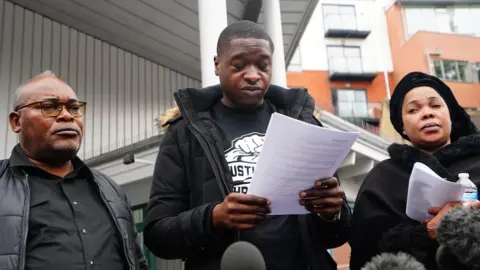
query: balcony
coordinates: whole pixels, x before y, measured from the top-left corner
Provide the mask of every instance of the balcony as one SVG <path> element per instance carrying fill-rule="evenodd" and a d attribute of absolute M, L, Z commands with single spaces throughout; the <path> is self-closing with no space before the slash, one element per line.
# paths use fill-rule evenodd
<path fill-rule="evenodd" d="M 368 71 L 364 69 L 363 62 L 361 57 L 330 57 L 328 61 L 329 65 L 329 77 L 330 81 L 351 81 L 370 82 L 374 80 L 378 73 L 374 71 Z"/>
<path fill-rule="evenodd" d="M 333 101 L 333 107 L 329 104 L 320 102 L 316 102 L 319 110 L 322 111 L 326 108 L 333 108 L 327 111 L 347 122 L 355 125 L 369 132 L 374 134 L 379 135 L 380 131 L 379 128 L 379 124 L 382 112 L 382 103 L 378 102 L 354 101 Z M 315 115 L 318 117 L 321 115 Z"/>
<path fill-rule="evenodd" d="M 364 29 L 359 28 L 356 19 L 355 15 L 345 14 L 329 14 L 324 17 L 325 34 L 324 37 L 329 38 L 341 38 L 364 39 L 370 35 L 371 31 Z"/>
<path fill-rule="evenodd" d="M 349 122 L 375 134 L 379 135 L 379 120 L 381 116 L 381 103 L 368 102 L 362 101 L 337 101 L 333 108 L 334 114 Z"/>

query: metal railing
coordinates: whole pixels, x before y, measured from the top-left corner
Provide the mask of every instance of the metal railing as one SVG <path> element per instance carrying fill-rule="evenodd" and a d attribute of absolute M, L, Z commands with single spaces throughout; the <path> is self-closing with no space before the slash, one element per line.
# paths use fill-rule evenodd
<path fill-rule="evenodd" d="M 328 14 L 324 16 L 324 27 L 325 31 L 327 31 L 331 29 L 334 30 L 346 30 L 363 31 L 367 29 L 360 29 L 358 26 L 357 20 L 355 14 Z"/>
<path fill-rule="evenodd" d="M 378 127 L 365 123 L 361 126 L 355 124 L 334 114 L 322 109 L 318 107 L 315 110 L 315 116 L 325 125 L 339 130 L 353 132 L 360 132 L 360 139 L 363 140 L 370 145 L 379 149 L 386 153 L 386 149 L 391 143 L 378 135 Z"/>
<path fill-rule="evenodd" d="M 349 73 L 363 73 L 364 69 L 361 57 L 342 57 L 338 56 L 340 57 L 329 57 L 328 59 L 329 69 L 330 73 L 336 72 Z"/>
<path fill-rule="evenodd" d="M 337 101 L 333 106 L 333 113 L 338 116 L 344 118 L 344 117 L 349 118 L 364 118 L 379 119 L 381 116 L 382 104 L 379 102 L 354 101 L 353 101 Z"/>

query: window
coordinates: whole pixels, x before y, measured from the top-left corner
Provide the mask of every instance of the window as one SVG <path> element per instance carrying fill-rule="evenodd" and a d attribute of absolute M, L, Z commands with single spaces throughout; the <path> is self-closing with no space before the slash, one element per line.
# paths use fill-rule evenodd
<path fill-rule="evenodd" d="M 323 6 L 324 26 L 325 30 L 331 29 L 352 30 L 357 30 L 357 22 L 355 12 L 355 7 L 352 5 L 335 5 L 325 4 Z"/>
<path fill-rule="evenodd" d="M 431 6 L 409 7 L 405 8 L 405 20 L 407 28 L 407 35 L 410 36 L 414 34 L 418 31 L 426 31 L 446 33 L 454 33 L 480 36 L 480 24 L 473 23 L 480 15 L 480 5 L 476 4 L 464 5 L 459 4 L 454 6 L 443 6 L 439 7 Z"/>
<path fill-rule="evenodd" d="M 332 72 L 362 73 L 363 69 L 360 47 L 355 47 L 333 46 L 327 46 L 327 50 L 329 66 L 329 70 Z"/>
<path fill-rule="evenodd" d="M 474 74 L 476 74 L 476 78 L 477 82 L 480 82 L 480 63 L 476 63 L 475 65 L 474 63 Z"/>
<path fill-rule="evenodd" d="M 435 75 L 441 79 L 455 81 L 471 83 L 480 82 L 480 77 L 479 64 L 473 64 L 466 61 L 459 61 L 439 59 L 433 59 L 434 65 Z"/>
<path fill-rule="evenodd" d="M 408 36 L 412 35 L 419 31 L 437 31 L 436 25 L 435 12 L 433 8 L 405 8 L 405 18 L 407 26 L 407 32 Z"/>
<path fill-rule="evenodd" d="M 353 210 L 355 205 L 355 201 L 353 200 L 347 200 L 347 202 L 353 213 Z"/>
<path fill-rule="evenodd" d="M 156 258 L 144 245 L 143 239 L 143 235 L 144 223 L 143 224 L 144 217 L 146 213 L 146 204 L 136 206 L 132 207 L 132 212 L 133 218 L 138 234 L 138 239 L 140 247 L 141 247 L 148 262 L 149 268 L 149 270 L 155 270 L 156 268 Z"/>
<path fill-rule="evenodd" d="M 365 90 L 349 89 L 337 89 L 332 92 L 334 92 L 333 99 L 337 114 L 341 117 L 368 117 L 368 104 Z"/>

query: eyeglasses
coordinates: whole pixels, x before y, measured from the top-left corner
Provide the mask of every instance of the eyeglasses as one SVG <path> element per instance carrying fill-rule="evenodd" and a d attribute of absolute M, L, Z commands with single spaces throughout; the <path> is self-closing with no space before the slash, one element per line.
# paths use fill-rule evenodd
<path fill-rule="evenodd" d="M 35 105 L 40 104 L 40 109 L 43 115 L 47 117 L 56 117 L 60 114 L 64 106 L 68 112 L 74 117 L 80 117 L 85 114 L 86 106 L 86 102 L 76 101 L 65 102 L 53 101 L 38 101 L 31 103 L 22 106 L 15 109 L 15 111 L 19 111 L 21 109 Z"/>

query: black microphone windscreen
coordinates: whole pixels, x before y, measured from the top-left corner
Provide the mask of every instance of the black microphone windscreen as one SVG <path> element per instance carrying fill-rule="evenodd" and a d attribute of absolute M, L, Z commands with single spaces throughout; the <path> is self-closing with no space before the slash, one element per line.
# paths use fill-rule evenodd
<path fill-rule="evenodd" d="M 412 256 L 401 252 L 397 254 L 389 253 L 383 253 L 374 257 L 371 261 L 366 264 L 361 270 L 426 270 L 425 266 L 419 262 Z"/>
<path fill-rule="evenodd" d="M 221 270 L 266 270 L 266 265 L 263 257 L 259 249 L 252 244 L 247 242 L 240 241 L 232 244 L 226 249 L 221 260 Z"/>
<path fill-rule="evenodd" d="M 443 216 L 436 231 L 439 244 L 454 255 L 458 260 L 463 265 L 475 268 L 480 266 L 480 209 L 472 207 L 455 207 Z M 438 261 L 442 259 L 441 256 L 437 256 Z"/>

